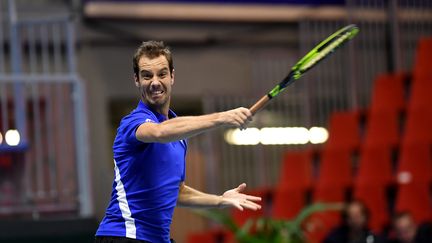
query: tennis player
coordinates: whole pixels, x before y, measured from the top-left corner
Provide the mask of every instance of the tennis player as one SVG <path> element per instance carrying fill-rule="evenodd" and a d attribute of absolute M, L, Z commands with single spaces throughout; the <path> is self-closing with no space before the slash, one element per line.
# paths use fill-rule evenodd
<path fill-rule="evenodd" d="M 174 70 L 171 52 L 162 42 L 150 41 L 143 43 L 137 50 L 133 58 L 134 82 L 139 91 L 141 98 L 136 108 L 121 120 L 113 146 L 115 176 L 111 198 L 104 217 L 96 233 L 96 243 L 116 243 L 139 242 L 166 243 L 170 242 L 170 226 L 175 205 L 196 208 L 219 207 L 232 207 L 242 210 L 246 209 L 257 210 L 262 207 L 256 203 L 262 199 L 241 193 L 247 185 L 243 184 L 220 195 L 206 194 L 190 187 L 185 184 L 185 160 L 187 148 L 186 139 L 198 134 L 218 127 L 227 126 L 245 129 L 252 118 L 251 112 L 245 108 L 239 108 L 209 115 L 178 117 L 170 108 L 171 93 L 174 82 Z"/>

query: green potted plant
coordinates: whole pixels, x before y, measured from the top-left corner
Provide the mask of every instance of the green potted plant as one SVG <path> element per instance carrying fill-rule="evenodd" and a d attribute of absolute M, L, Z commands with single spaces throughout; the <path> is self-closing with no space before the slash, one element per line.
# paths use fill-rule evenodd
<path fill-rule="evenodd" d="M 245 224 L 240 227 L 234 221 L 230 215 L 226 211 L 214 210 L 199 210 L 197 213 L 216 222 L 221 224 L 235 235 L 236 239 L 239 243 L 306 243 L 307 241 L 304 230 L 304 224 L 309 217 L 314 213 L 332 210 L 341 211 L 344 205 L 340 203 L 315 203 L 304 208 L 293 218 L 289 220 L 279 220 L 265 217 L 247 220 Z"/>

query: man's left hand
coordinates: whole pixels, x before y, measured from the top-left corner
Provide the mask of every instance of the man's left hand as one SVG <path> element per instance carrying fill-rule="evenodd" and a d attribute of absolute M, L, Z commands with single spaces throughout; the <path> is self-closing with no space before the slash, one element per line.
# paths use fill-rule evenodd
<path fill-rule="evenodd" d="M 252 210 L 257 211 L 255 210 L 261 209 L 261 206 L 255 202 L 261 201 L 261 197 L 258 197 L 245 194 L 242 193 L 246 187 L 246 183 L 242 183 L 236 188 L 227 191 L 223 193 L 222 197 L 221 195 L 222 201 L 221 206 L 224 207 L 234 207 L 242 211 L 246 208 Z"/>

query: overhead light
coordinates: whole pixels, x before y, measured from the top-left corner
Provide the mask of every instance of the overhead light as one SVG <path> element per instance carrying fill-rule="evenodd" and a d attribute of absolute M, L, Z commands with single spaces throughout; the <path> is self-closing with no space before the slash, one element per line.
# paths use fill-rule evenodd
<path fill-rule="evenodd" d="M 3 137 L 1 133 L 0 134 L 0 145 L 2 143 L 3 139 Z"/>
<path fill-rule="evenodd" d="M 18 131 L 13 129 L 9 130 L 5 133 L 5 139 L 6 143 L 10 146 L 17 146 L 19 144 L 20 140 L 20 135 Z"/>
<path fill-rule="evenodd" d="M 308 130 L 303 127 L 265 127 L 260 130 L 260 142 L 265 145 L 273 145 L 294 144 L 304 144 L 308 143 L 309 139 Z"/>
<path fill-rule="evenodd" d="M 328 138 L 328 132 L 325 128 L 321 127 L 313 127 L 309 129 L 302 127 L 265 127 L 260 129 L 256 128 L 249 128 L 241 132 L 239 129 L 230 129 L 225 132 L 224 137 L 226 142 L 233 145 L 256 145 L 260 143 L 264 145 L 284 145 L 305 144 L 309 143 L 316 144 L 324 143 Z"/>
<path fill-rule="evenodd" d="M 312 144 L 318 144 L 323 143 L 328 140 L 329 135 L 328 130 L 322 127 L 313 127 L 309 129 L 309 139 Z"/>
<path fill-rule="evenodd" d="M 255 145 L 259 143 L 261 141 L 259 140 L 260 134 L 259 136 L 260 130 L 257 128 L 249 128 L 247 129 L 242 131 L 238 129 L 231 129 L 226 132 L 224 136 L 225 140 L 230 144 L 237 145 Z"/>

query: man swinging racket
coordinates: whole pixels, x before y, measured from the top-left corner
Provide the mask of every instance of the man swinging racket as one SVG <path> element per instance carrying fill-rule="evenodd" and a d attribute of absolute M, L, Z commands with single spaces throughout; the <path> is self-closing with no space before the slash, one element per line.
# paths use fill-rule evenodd
<path fill-rule="evenodd" d="M 139 242 L 166 243 L 170 242 L 170 226 L 175 205 L 198 208 L 209 207 L 234 207 L 240 210 L 246 209 L 257 210 L 262 207 L 256 203 L 261 198 L 243 194 L 246 184 L 241 184 L 236 188 L 225 192 L 222 196 L 203 193 L 190 187 L 185 184 L 185 161 L 187 146 L 185 139 L 206 131 L 223 126 L 231 126 L 245 129 L 252 118 L 251 112 L 245 108 L 239 108 L 223 112 L 199 116 L 177 117 L 173 111 L 169 109 L 172 89 L 174 82 L 174 72 L 172 56 L 170 51 L 162 42 L 148 41 L 141 44 L 133 58 L 134 82 L 140 93 L 141 98 L 135 110 L 121 120 L 113 146 L 115 176 L 111 198 L 104 217 L 96 233 L 95 243 L 120 243 Z"/>

